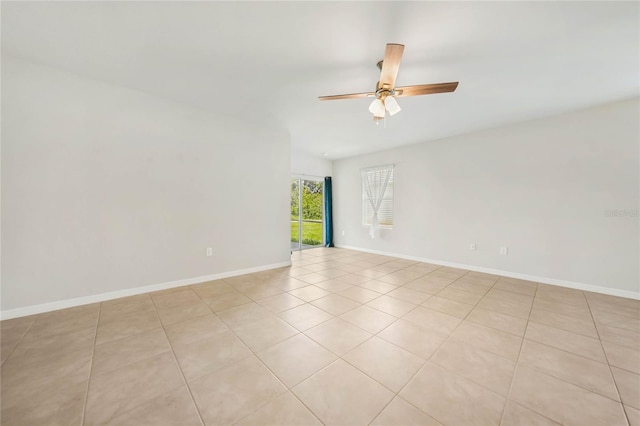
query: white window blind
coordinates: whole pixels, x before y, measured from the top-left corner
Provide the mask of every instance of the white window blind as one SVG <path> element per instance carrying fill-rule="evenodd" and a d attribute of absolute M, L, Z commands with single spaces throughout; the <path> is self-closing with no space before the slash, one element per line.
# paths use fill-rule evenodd
<path fill-rule="evenodd" d="M 393 198 L 394 178 L 393 176 L 394 166 L 392 165 L 361 169 L 362 183 L 362 224 L 365 226 L 371 226 L 373 222 L 374 209 L 379 202 L 377 226 L 389 228 L 393 226 Z M 375 232 L 373 228 L 371 234 Z"/>

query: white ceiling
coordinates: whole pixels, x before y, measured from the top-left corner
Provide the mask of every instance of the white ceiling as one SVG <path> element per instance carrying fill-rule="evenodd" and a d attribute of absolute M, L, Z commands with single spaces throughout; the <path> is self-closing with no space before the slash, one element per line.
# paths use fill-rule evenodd
<path fill-rule="evenodd" d="M 473 131 L 637 96 L 640 90 L 639 2 L 183 2 L 2 2 L 2 51 L 6 53 L 139 90 L 212 111 L 236 115 L 249 120 L 266 121 L 289 130 L 294 150 L 334 159 Z M 396 84 L 403 85 L 460 81 L 456 93 L 399 99 L 403 111 L 387 120 L 386 128 L 375 126 L 368 111 L 369 99 L 319 102 L 317 96 L 374 90 L 379 74 L 375 65 L 382 57 L 387 41 L 407 45 Z"/>

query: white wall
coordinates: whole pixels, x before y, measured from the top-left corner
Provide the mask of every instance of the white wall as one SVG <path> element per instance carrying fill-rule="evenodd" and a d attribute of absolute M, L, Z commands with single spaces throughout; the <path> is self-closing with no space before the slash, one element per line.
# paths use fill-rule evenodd
<path fill-rule="evenodd" d="M 630 296 L 639 295 L 639 156 L 639 101 L 635 99 L 574 113 L 334 162 L 334 211 L 336 244 L 493 269 L 615 290 L 609 292 Z M 361 195 L 359 168 L 395 163 L 395 180 L 394 229 L 381 231 L 380 240 L 371 240 L 361 224 Z M 624 217 L 607 217 L 605 210 L 624 210 Z M 509 247 L 508 256 L 499 256 L 499 246 Z M 477 251 L 469 251 L 469 243 L 477 243 Z"/>
<path fill-rule="evenodd" d="M 66 73 L 8 57 L 2 57 L 2 311 L 44 303 L 289 261 L 289 206 L 290 144 L 287 132 L 255 127 L 220 115 L 204 112 L 139 92 Z M 205 258 L 205 247 L 213 247 L 214 256 Z"/>
<path fill-rule="evenodd" d="M 332 161 L 322 158 L 315 157 L 301 152 L 291 150 L 291 174 L 296 175 L 306 175 L 320 177 L 332 176 Z"/>

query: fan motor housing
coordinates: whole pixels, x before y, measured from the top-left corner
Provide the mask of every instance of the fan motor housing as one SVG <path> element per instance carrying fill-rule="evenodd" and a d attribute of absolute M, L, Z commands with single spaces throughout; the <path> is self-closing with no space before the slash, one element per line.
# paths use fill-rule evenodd
<path fill-rule="evenodd" d="M 397 93 L 396 92 L 395 90 L 391 90 L 384 88 L 377 88 L 376 92 L 375 93 L 375 97 L 382 100 L 388 96 L 393 96 Z"/>

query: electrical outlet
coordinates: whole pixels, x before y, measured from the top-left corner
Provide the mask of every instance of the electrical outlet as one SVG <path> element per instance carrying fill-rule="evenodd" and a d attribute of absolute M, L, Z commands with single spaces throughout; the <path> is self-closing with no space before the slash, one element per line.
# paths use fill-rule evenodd
<path fill-rule="evenodd" d="M 475 251 L 476 249 L 476 245 L 475 243 L 471 243 L 469 246 L 469 250 Z"/>
<path fill-rule="evenodd" d="M 206 251 L 206 256 L 212 256 L 213 254 L 213 249 L 211 248 L 207 248 Z"/>
<path fill-rule="evenodd" d="M 507 255 L 508 253 L 508 248 L 506 247 L 500 247 L 500 255 Z"/>

